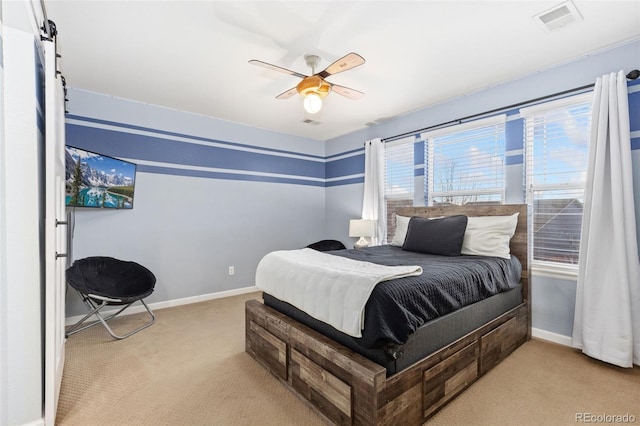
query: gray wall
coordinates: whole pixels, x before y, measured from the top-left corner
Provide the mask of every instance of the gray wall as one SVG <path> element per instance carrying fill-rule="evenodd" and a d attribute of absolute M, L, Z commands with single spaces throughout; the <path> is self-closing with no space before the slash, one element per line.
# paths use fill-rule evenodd
<path fill-rule="evenodd" d="M 101 255 L 136 261 L 148 267 L 157 277 L 155 292 L 148 298 L 148 302 L 166 302 L 253 287 L 257 263 L 269 250 L 301 248 L 325 237 L 325 190 L 309 170 L 324 174 L 324 147 L 322 143 L 187 113 L 79 90 L 70 89 L 67 122 L 67 144 L 128 160 L 138 163 L 133 210 L 76 209 L 73 248 L 73 259 Z M 80 315 L 87 310 L 72 290 L 67 297 L 67 316 Z M 263 149 L 257 154 L 244 145 L 250 145 Z M 235 266 L 235 276 L 228 275 L 229 266 Z"/>

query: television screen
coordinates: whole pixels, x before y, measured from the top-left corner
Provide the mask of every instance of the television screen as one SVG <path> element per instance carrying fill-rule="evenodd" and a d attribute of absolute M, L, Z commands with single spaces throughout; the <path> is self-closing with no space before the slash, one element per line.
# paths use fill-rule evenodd
<path fill-rule="evenodd" d="M 135 182 L 136 164 L 67 145 L 66 150 L 66 206 L 85 207 L 119 209 L 133 209 L 134 188 Z"/>

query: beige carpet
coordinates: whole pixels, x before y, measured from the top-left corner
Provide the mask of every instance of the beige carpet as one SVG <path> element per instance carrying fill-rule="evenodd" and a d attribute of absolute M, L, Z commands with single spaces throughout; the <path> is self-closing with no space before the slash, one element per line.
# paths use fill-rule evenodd
<path fill-rule="evenodd" d="M 67 339 L 65 368 L 57 418 L 57 425 L 155 425 L 320 425 L 325 423 L 301 401 L 244 352 L 244 301 L 259 296 L 255 293 L 156 311 L 157 321 L 153 326 L 123 341 L 114 341 L 101 326 L 80 332 Z M 522 347 L 473 385 L 435 416 L 428 424 L 437 425 L 575 425 L 577 413 L 596 415 L 632 415 L 640 424 L 640 368 L 620 369 L 591 359 L 572 349 L 534 340 Z M 112 320 L 115 330 L 129 330 L 144 319 L 142 313 Z"/>

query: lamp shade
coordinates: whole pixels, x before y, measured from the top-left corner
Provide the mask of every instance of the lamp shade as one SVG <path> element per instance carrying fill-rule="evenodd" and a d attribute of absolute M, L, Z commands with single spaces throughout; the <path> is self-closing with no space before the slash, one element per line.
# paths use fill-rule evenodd
<path fill-rule="evenodd" d="M 376 220 L 352 219 L 349 225 L 349 237 L 371 237 L 375 236 L 376 230 Z"/>

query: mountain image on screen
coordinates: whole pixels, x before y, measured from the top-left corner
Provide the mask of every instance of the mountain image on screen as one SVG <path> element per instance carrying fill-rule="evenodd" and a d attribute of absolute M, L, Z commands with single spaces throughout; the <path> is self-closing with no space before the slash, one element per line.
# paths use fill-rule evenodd
<path fill-rule="evenodd" d="M 132 209 L 133 205 L 136 164 L 71 146 L 66 146 L 65 164 L 66 168 L 65 178 L 66 206 L 123 209 Z"/>

